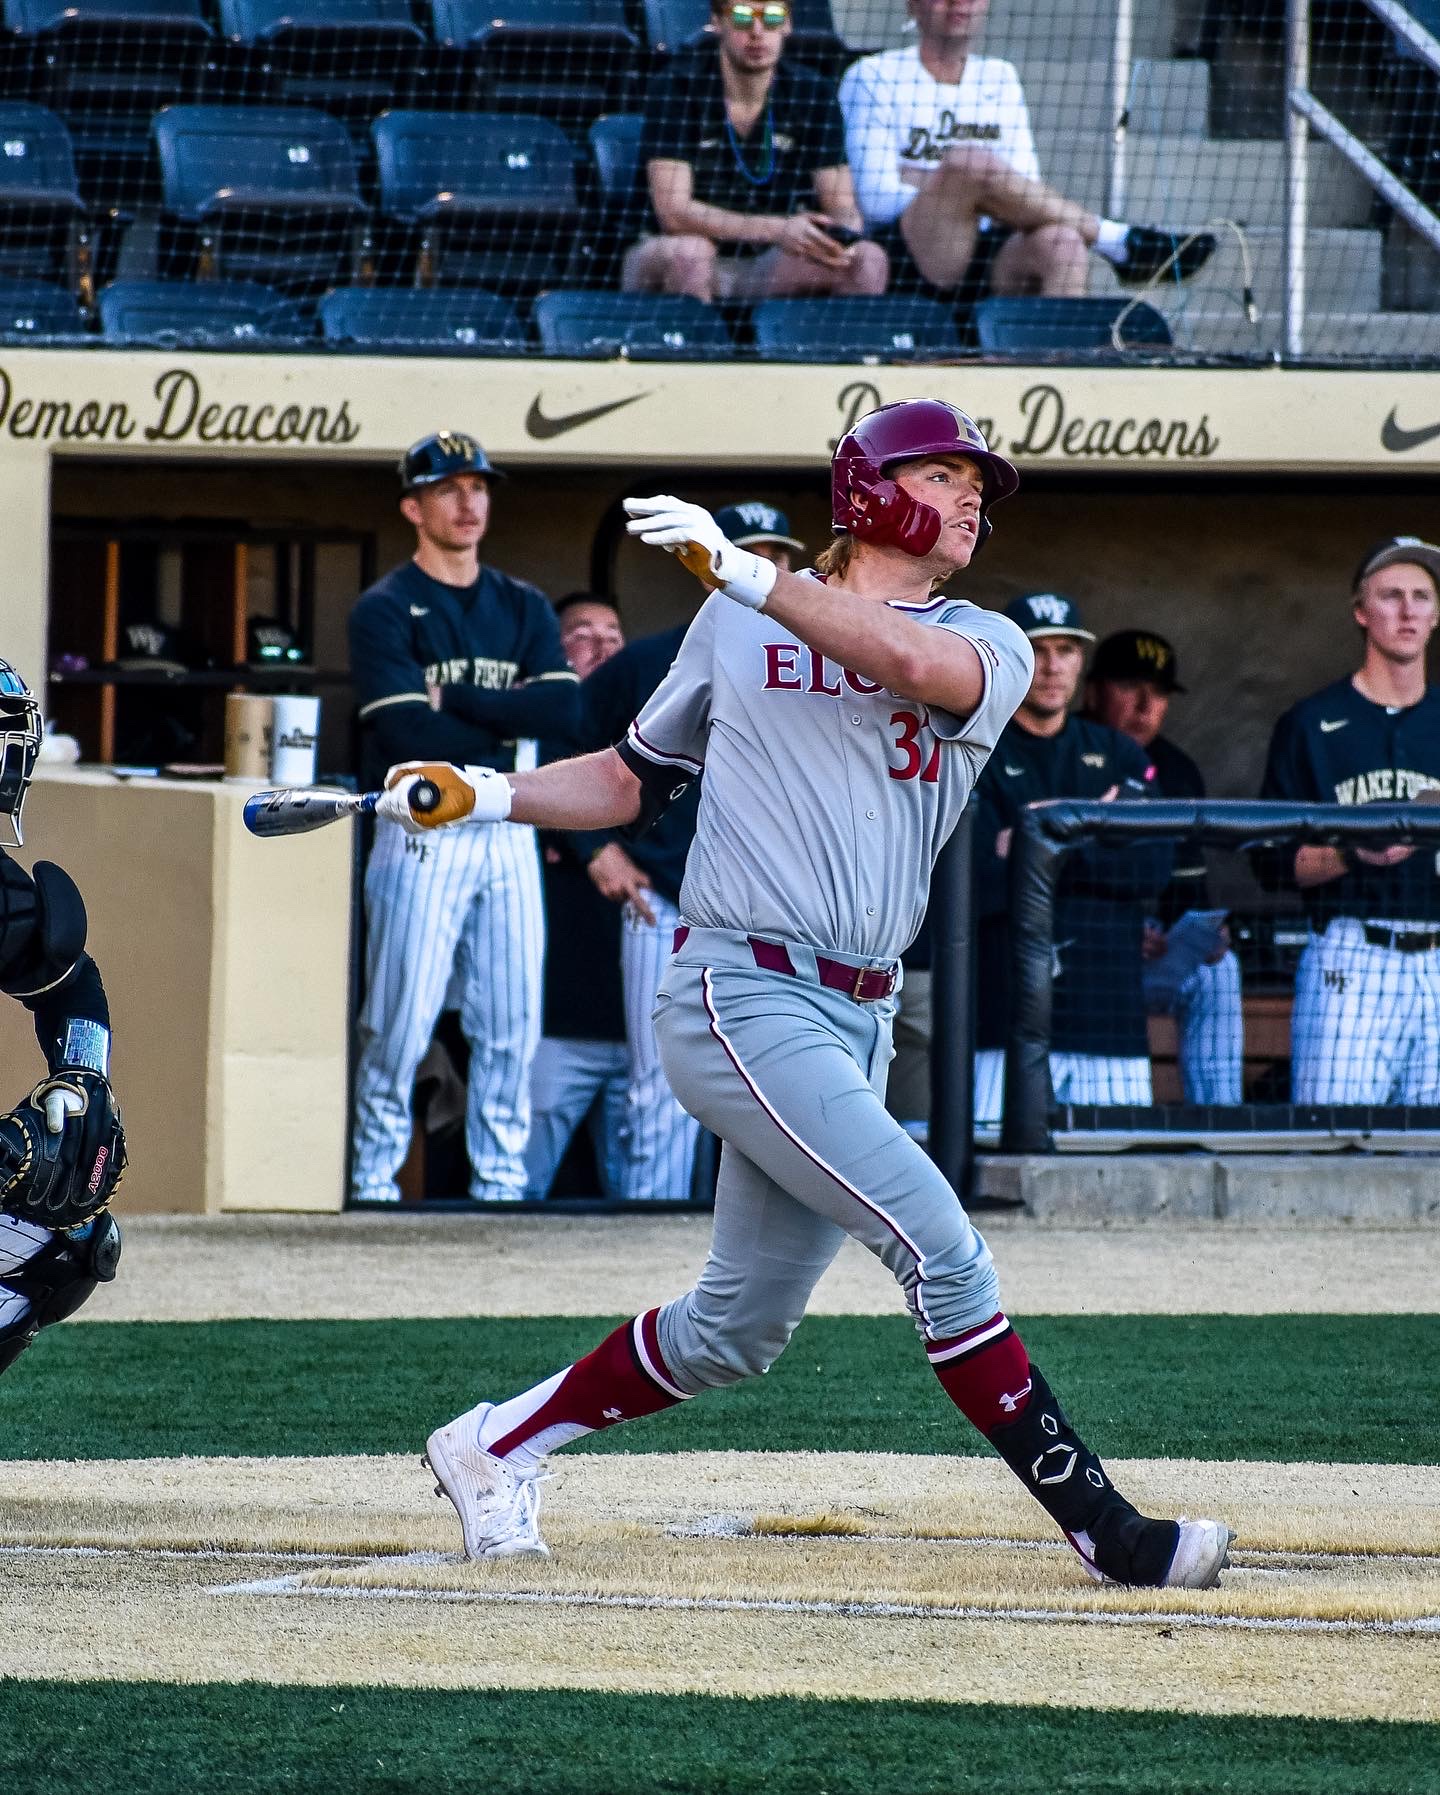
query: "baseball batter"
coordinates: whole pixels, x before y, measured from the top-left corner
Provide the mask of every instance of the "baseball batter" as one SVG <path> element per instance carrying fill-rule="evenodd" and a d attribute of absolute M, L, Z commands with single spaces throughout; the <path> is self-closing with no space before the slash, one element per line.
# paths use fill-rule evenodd
<path fill-rule="evenodd" d="M 0 1118 L 0 1373 L 9 1368 L 42 1329 L 68 1317 L 104 1282 L 115 1277 L 121 1246 L 119 1230 L 106 1206 L 126 1166 L 124 1133 L 108 1080 L 111 1038 L 108 1003 L 97 966 L 85 949 L 87 918 L 81 894 L 64 870 L 42 859 L 31 874 L 0 850 L 0 990 L 30 1010 L 49 1072 L 22 1103 Z M 9 664 L 0 660 L 0 844 L 20 846 L 22 810 L 42 739 L 39 709 L 25 682 Z"/>
<path fill-rule="evenodd" d="M 1440 1101 L 1440 857 L 1432 848 L 1398 844 L 1379 850 L 1301 846 L 1279 876 L 1301 890 L 1313 932 L 1298 966 L 1292 1025 L 1292 1095 L 1295 1103 L 1432 1104 Z M 1440 615 L 1440 547 L 1413 537 L 1396 537 L 1374 547 L 1359 565 L 1352 587 L 1352 613 L 1365 638 L 1361 668 L 1298 703 L 1275 725 L 1261 795 L 1265 798 L 1348 804 L 1412 800 L 1440 788 L 1440 694 L 1426 684 L 1426 649 Z"/>
<path fill-rule="evenodd" d="M 365 872 L 367 993 L 360 1016 L 352 1195 L 361 1201 L 398 1201 L 396 1175 L 410 1144 L 414 1076 L 448 996 L 471 1047 L 465 1129 L 473 1198 L 518 1200 L 527 1188 L 524 1155 L 530 1119 L 530 1071 L 539 1038 L 544 930 L 535 831 L 521 826 L 411 838 L 382 820 Z M 473 438 L 448 431 L 421 440 L 401 458 L 402 513 L 417 532 L 416 556 L 363 593 L 350 617 L 350 652 L 362 728 L 361 787 L 377 786 L 387 764 L 417 754 L 474 763 L 499 771 L 536 763 L 535 738 L 571 735 L 577 722 L 578 683 L 564 656 L 554 613 L 542 592 L 477 560 L 489 522 L 491 486 L 502 477 Z"/>
<path fill-rule="evenodd" d="M 1232 1534 L 1219 1522 L 1146 1519 L 1122 1496 L 1072 1426 L 1002 1310 L 992 1256 L 940 1172 L 882 1106 L 899 957 L 924 915 L 931 866 L 1031 675 L 1026 637 L 1009 620 L 934 593 L 935 583 L 967 565 L 1017 478 L 968 418 L 944 403 L 918 399 L 872 411 L 842 439 L 834 459 L 834 521 L 840 533 L 813 573 L 789 573 L 727 541 L 706 511 L 670 497 L 628 501 L 632 533 L 676 554 L 712 589 L 668 675 L 617 748 L 508 779 L 487 769 L 433 769 L 445 795 L 435 820 L 511 818 L 594 827 L 642 818 L 705 770 L 696 838 L 686 867 L 676 952 L 657 999 L 655 1022 L 665 1071 L 681 1103 L 724 1142 L 710 1258 L 693 1290 L 623 1325 L 586 1357 L 508 1401 L 483 1403 L 430 1435 L 427 1461 L 458 1512 L 471 1558 L 540 1551 L 537 1477 L 545 1454 L 595 1429 L 642 1417 L 766 1369 L 781 1352 L 845 1234 L 861 1241 L 894 1272 L 940 1384 L 1054 1518 L 1092 1575 L 1134 1585 L 1209 1586 L 1220 1574 Z M 407 827 L 415 768 L 393 768 L 387 811 Z"/>

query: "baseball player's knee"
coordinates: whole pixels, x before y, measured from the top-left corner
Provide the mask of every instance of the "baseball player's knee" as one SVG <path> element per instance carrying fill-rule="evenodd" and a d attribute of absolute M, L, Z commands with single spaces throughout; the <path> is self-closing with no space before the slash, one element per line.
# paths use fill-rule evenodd
<path fill-rule="evenodd" d="M 695 1290 L 677 1306 L 680 1312 L 668 1318 L 662 1310 L 661 1325 L 662 1348 L 668 1341 L 674 1374 L 700 1389 L 717 1388 L 765 1373 L 783 1352 L 800 1317 L 777 1305 L 758 1306 L 740 1296 L 724 1303 L 711 1300 Z"/>
<path fill-rule="evenodd" d="M 7 1273 L 4 1285 L 0 1287 L 0 1373 L 16 1360 L 40 1330 L 72 1315 L 91 1295 L 99 1283 L 115 1278 L 121 1247 L 120 1229 L 107 1211 L 80 1227 L 55 1234 L 51 1241 L 22 1266 Z"/>

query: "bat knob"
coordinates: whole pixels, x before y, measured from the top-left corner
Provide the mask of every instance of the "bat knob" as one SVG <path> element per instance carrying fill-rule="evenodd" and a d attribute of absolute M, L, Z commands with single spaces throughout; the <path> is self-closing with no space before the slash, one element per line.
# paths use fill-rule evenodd
<path fill-rule="evenodd" d="M 412 787 L 409 797 L 409 806 L 413 815 L 418 816 L 428 815 L 438 808 L 442 800 L 442 794 L 439 787 L 433 780 L 421 779 Z"/>

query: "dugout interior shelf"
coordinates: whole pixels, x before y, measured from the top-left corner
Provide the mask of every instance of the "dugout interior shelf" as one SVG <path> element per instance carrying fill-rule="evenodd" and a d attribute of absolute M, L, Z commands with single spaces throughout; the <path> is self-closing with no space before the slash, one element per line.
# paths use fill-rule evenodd
<path fill-rule="evenodd" d="M 47 710 L 59 729 L 78 737 L 85 761 L 114 763 L 127 709 L 166 693 L 185 696 L 185 725 L 196 738 L 193 749 L 156 757 L 216 762 L 223 758 L 223 695 L 229 691 L 304 691 L 349 685 L 348 674 L 299 664 L 258 667 L 246 664 L 251 589 L 258 556 L 270 556 L 271 613 L 289 624 L 302 644 L 315 640 L 316 558 L 322 549 L 347 548 L 356 554 L 355 592 L 363 590 L 376 576 L 376 540 L 370 532 L 289 525 L 255 528 L 238 519 L 146 520 L 123 524 L 114 519 L 61 518 L 52 527 Z M 122 626 L 140 620 L 162 620 L 177 631 L 188 653 L 203 664 L 186 671 L 114 668 Z M 330 741 L 322 741 L 322 762 L 348 763 L 348 742 L 335 738 L 339 719 L 331 719 Z M 83 670 L 67 671 L 55 665 L 66 654 L 82 656 L 91 664 Z"/>

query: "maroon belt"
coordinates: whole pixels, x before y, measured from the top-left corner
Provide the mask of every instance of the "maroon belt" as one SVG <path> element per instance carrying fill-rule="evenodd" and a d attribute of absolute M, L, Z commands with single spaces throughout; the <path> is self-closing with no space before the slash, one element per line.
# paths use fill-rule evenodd
<path fill-rule="evenodd" d="M 856 1002 L 875 1002 L 890 997 L 897 982 L 897 967 L 877 968 L 856 967 L 816 953 L 815 960 L 819 982 L 827 988 L 840 991 Z M 754 937 L 746 938 L 758 968 L 795 977 L 799 975 L 784 944 L 770 942 Z M 674 951 L 678 952 L 690 932 L 683 924 L 674 934 Z"/>

